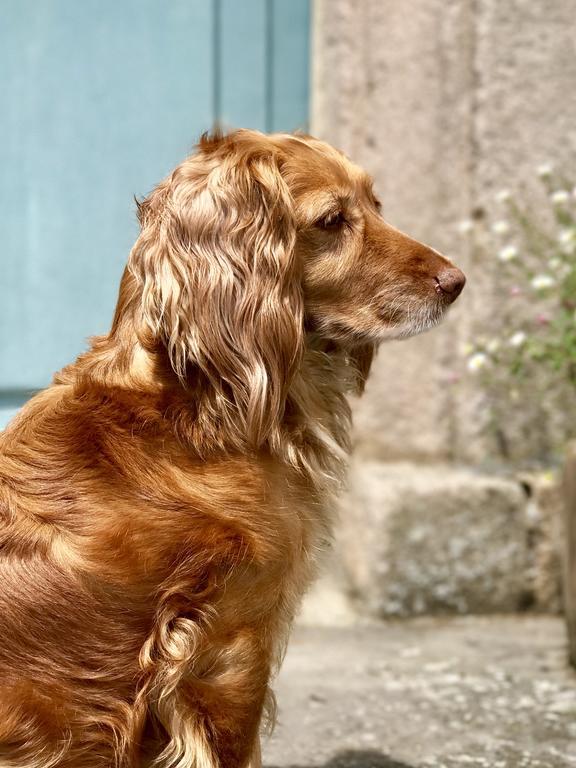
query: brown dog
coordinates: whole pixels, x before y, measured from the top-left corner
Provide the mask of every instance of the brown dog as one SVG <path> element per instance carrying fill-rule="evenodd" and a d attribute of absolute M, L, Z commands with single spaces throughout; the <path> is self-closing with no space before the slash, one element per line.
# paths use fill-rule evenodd
<path fill-rule="evenodd" d="M 435 325 L 464 286 L 464 275 L 444 257 L 384 223 L 368 176 L 331 147 L 310 137 L 239 132 L 202 138 L 197 153 L 183 162 L 139 207 L 142 228 L 123 277 L 111 332 L 94 340 L 89 351 L 55 377 L 54 385 L 31 400 L 0 438 L 0 765 L 33 768 L 134 768 L 150 763 L 165 768 L 235 768 L 258 763 L 258 733 L 263 713 L 272 709 L 269 678 L 280 658 L 297 605 L 315 570 L 316 551 L 330 537 L 332 493 L 338 485 L 348 445 L 349 409 L 345 393 L 364 384 L 377 343 L 418 333 Z"/>

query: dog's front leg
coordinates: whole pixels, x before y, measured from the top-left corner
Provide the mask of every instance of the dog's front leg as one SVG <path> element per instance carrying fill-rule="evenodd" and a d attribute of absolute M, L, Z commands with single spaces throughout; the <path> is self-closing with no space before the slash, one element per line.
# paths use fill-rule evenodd
<path fill-rule="evenodd" d="M 169 740 L 156 763 L 159 767 L 188 768 L 260 768 L 259 728 L 269 691 L 270 659 L 254 627 L 242 627 L 225 638 L 206 638 L 206 647 L 194 656 L 188 669 L 174 685 L 154 685 L 155 693 L 151 709 L 167 734 Z M 170 669 L 159 670 L 158 682 L 170 680 Z"/>

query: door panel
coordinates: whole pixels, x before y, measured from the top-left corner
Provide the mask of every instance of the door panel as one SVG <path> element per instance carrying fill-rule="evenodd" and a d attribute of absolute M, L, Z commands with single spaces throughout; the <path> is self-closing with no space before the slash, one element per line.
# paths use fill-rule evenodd
<path fill-rule="evenodd" d="M 13 390 L 47 385 L 52 371 L 74 358 L 88 335 L 106 332 L 113 309 L 119 278 L 136 231 L 133 196 L 145 194 L 189 150 L 193 137 L 210 124 L 213 108 L 210 78 L 181 76 L 183 72 L 209 71 L 213 64 L 210 4 L 177 0 L 161 5 L 153 0 L 125 0 L 121 3 L 86 0 L 76 2 L 20 0 L 9 4 L 11 33 L 0 47 L 1 71 L 6 61 L 16 65 L 16 77 L 4 79 L 3 102 L 11 129 L 9 142 L 0 141 L 0 157 L 4 179 L 17 179 L 17 195 L 3 182 L 1 202 L 7 225 L 1 260 L 7 266 L 5 298 L 0 305 L 0 372 L 2 388 Z"/>
<path fill-rule="evenodd" d="M 267 130 L 272 131 L 292 130 L 296 129 L 307 130 L 308 126 L 309 82 L 309 57 L 310 41 L 309 20 L 310 8 L 308 0 L 292 0 L 288 3 L 283 0 L 272 0 L 272 11 L 270 25 L 270 66 L 268 70 L 270 79 L 270 112 L 268 120 Z"/>
<path fill-rule="evenodd" d="M 220 0 L 220 17 L 218 46 L 221 52 L 219 78 L 220 82 L 218 111 L 223 127 L 240 126 L 266 130 L 267 124 L 267 10 L 272 4 L 266 0 Z"/>
<path fill-rule="evenodd" d="M 137 231 L 133 196 L 144 197 L 163 176 L 189 152 L 198 136 L 217 120 L 230 127 L 242 125 L 262 129 L 288 130 L 305 126 L 308 113 L 308 66 L 309 0 L 95 0 L 5 0 L 0 31 L 0 97 L 4 112 L 0 125 L 0 206 L 2 221 L 0 231 L 0 426 L 32 392 L 47 385 L 54 371 L 73 360 L 86 346 L 86 338 L 108 330 L 121 273 Z"/>

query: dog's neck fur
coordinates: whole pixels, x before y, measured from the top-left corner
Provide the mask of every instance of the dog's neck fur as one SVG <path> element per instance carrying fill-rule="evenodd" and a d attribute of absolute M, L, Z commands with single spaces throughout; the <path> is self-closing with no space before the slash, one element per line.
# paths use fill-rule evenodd
<path fill-rule="evenodd" d="M 173 370 L 162 346 L 147 350 L 137 337 L 132 324 L 115 323 L 110 334 L 93 338 L 90 350 L 55 376 L 55 383 L 72 385 L 74 394 L 99 389 L 103 401 L 114 401 L 122 404 L 131 428 L 154 429 L 165 438 L 171 431 L 179 442 L 203 458 L 220 454 L 233 454 L 239 451 L 269 452 L 272 457 L 306 474 L 318 490 L 335 491 L 342 476 L 349 448 L 350 410 L 346 395 L 355 389 L 356 371 L 345 350 L 334 344 L 328 344 L 315 334 L 309 334 L 301 365 L 289 388 L 282 421 L 263 446 L 255 447 L 239 444 L 242 436 L 229 429 L 234 420 L 234 405 L 211 387 L 208 381 L 191 366 L 184 386 Z"/>

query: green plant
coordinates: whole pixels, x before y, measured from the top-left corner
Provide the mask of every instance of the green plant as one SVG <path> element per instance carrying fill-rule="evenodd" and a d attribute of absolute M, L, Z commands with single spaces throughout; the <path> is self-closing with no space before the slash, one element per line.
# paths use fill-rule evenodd
<path fill-rule="evenodd" d="M 560 399 L 564 408 L 567 398 L 576 403 L 576 190 L 547 164 L 538 169 L 547 203 L 536 211 L 504 189 L 497 196 L 497 217 L 477 222 L 461 222 L 461 231 L 474 230 L 476 243 L 488 261 L 496 252 L 494 283 L 499 294 L 496 315 L 487 319 L 473 342 L 464 349 L 468 371 L 480 377 L 493 412 L 487 422 L 504 434 L 507 403 L 521 404 L 526 420 L 542 418 L 544 400 Z M 564 436 L 576 435 L 576 412 L 565 413 Z"/>

